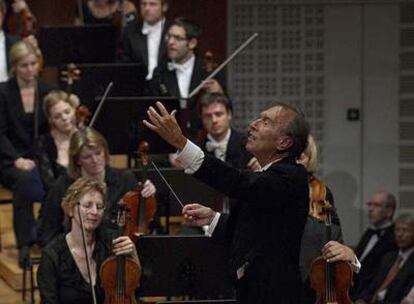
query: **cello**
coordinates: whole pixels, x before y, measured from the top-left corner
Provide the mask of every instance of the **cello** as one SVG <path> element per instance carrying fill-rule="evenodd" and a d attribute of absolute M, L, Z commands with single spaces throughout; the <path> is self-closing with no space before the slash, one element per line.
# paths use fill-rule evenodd
<path fill-rule="evenodd" d="M 136 304 L 137 302 L 135 296 L 135 289 L 139 287 L 141 274 L 141 267 L 137 261 L 130 257 L 126 257 L 125 255 L 114 256 L 114 254 L 103 262 L 100 269 L 100 275 L 103 289 L 105 290 L 105 304 Z M 118 228 L 118 236 L 125 235 L 125 228 L 127 220 L 129 217 L 128 210 L 125 205 L 121 203 L 119 208 L 117 220 Z"/>
<path fill-rule="evenodd" d="M 157 204 L 154 196 L 144 198 L 141 194 L 143 183 L 141 183 L 135 190 L 127 192 L 122 199 L 126 205 L 130 214 L 130 220 L 126 228 L 126 233 L 132 240 L 136 240 L 139 235 L 150 234 L 150 223 L 153 221 L 156 210 L 156 206 Z M 148 153 L 149 149 L 148 142 L 142 141 L 138 146 L 138 152 L 137 163 L 142 171 L 141 175 L 144 183 L 147 180 Z"/>
<path fill-rule="evenodd" d="M 311 287 L 314 289 L 317 295 L 316 304 L 350 304 L 352 303 L 349 296 L 349 290 L 352 284 L 352 269 L 348 262 L 340 261 L 332 263 L 328 263 L 321 255 L 312 262 L 310 272 Z M 331 240 L 331 214 L 333 207 L 329 202 L 324 199 L 320 200 L 312 201 L 312 206 L 314 213 L 317 209 L 319 211 L 318 218 L 323 220 L 325 224 L 325 231 L 327 241 Z M 326 193 L 326 189 L 325 185 L 315 178 L 315 180 L 311 182 L 312 189 L 318 188 L 318 194 L 325 198 Z M 312 183 L 317 183 L 317 185 L 312 185 Z"/>

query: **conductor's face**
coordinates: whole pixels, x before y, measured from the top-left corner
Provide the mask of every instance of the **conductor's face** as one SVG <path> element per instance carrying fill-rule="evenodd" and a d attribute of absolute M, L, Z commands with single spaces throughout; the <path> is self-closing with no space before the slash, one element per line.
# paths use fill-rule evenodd
<path fill-rule="evenodd" d="M 295 116 L 294 112 L 279 106 L 275 106 L 261 113 L 260 116 L 249 125 L 248 133 L 248 137 L 246 145 L 246 149 L 254 155 L 258 160 L 261 166 L 263 166 L 272 161 L 282 156 L 281 154 L 289 148 L 292 144 L 292 138 L 286 135 L 285 132 L 286 128 Z"/>

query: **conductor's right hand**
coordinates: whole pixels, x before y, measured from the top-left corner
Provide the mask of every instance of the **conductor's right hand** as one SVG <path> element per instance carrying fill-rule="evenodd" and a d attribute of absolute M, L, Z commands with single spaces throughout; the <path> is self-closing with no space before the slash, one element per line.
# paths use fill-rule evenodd
<path fill-rule="evenodd" d="M 185 220 L 185 224 L 189 225 L 190 226 L 199 226 L 210 225 L 213 220 L 215 216 L 216 212 L 212 210 L 212 209 L 196 203 L 192 204 L 189 204 L 184 206 L 182 212 L 183 215 Z"/>
<path fill-rule="evenodd" d="M 183 149 L 187 141 L 188 140 L 184 137 L 175 117 L 176 111 L 177 110 L 173 110 L 170 114 L 165 108 L 162 103 L 158 102 L 156 104 L 158 111 L 152 106 L 147 110 L 148 117 L 150 121 L 143 120 L 144 125 L 161 136 L 165 140 L 180 151 Z"/>

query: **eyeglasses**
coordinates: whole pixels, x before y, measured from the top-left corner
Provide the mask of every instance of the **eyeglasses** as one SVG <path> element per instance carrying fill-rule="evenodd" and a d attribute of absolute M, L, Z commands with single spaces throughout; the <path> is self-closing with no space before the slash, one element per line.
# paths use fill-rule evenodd
<path fill-rule="evenodd" d="M 85 203 L 79 203 L 79 204 L 84 210 L 89 211 L 95 206 L 97 211 L 104 211 L 105 209 L 105 205 L 102 203 L 95 204 L 91 202 L 87 202 Z"/>
<path fill-rule="evenodd" d="M 165 39 L 166 41 L 170 41 L 168 40 L 172 39 L 176 41 L 179 42 L 187 41 L 188 39 L 188 38 L 175 35 L 170 34 L 166 34 Z"/>

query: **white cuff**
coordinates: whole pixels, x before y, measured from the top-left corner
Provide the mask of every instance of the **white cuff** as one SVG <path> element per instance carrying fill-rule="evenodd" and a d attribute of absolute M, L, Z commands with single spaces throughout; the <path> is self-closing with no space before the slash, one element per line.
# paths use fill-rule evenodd
<path fill-rule="evenodd" d="M 359 272 L 361 268 L 361 264 L 357 257 L 356 256 L 355 254 L 354 257 L 352 264 L 351 262 L 351 266 L 352 270 L 354 273 L 359 273 Z"/>
<path fill-rule="evenodd" d="M 214 231 L 216 227 L 220 217 L 220 213 L 218 212 L 216 212 L 216 213 L 206 232 L 205 233 L 206 236 L 210 237 L 212 236 Z"/>
<path fill-rule="evenodd" d="M 204 153 L 199 147 L 189 140 L 187 140 L 186 144 L 181 152 L 179 152 L 177 157 L 176 159 L 177 163 L 186 170 L 183 171 L 187 174 L 192 174 L 194 173 L 200 168 L 205 156 Z"/>

